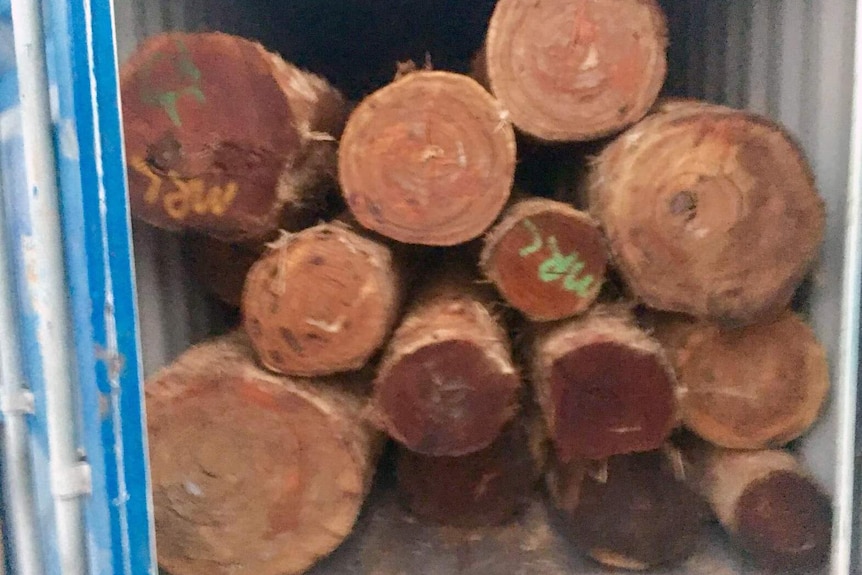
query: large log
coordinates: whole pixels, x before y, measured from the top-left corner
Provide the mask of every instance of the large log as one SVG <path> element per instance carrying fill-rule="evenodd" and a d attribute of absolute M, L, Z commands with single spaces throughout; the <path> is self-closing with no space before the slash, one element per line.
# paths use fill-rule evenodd
<path fill-rule="evenodd" d="M 397 483 L 400 497 L 410 511 L 421 519 L 441 524 L 469 528 L 498 525 L 511 520 L 536 494 L 535 488 L 544 466 L 545 458 L 545 443 L 541 420 L 536 418 L 519 417 L 510 423 L 490 446 L 476 452 L 459 457 L 431 457 L 412 452 L 403 447 L 398 447 L 397 466 Z"/>
<path fill-rule="evenodd" d="M 390 248 L 378 241 L 362 236 L 340 221 L 312 227 L 275 242 L 251 268 L 246 279 L 242 302 L 244 325 L 263 364 L 276 372 L 302 376 L 322 375 L 362 368 L 383 344 L 394 326 L 401 307 L 402 278 Z"/>
<path fill-rule="evenodd" d="M 657 449 L 667 439 L 676 422 L 675 377 L 660 344 L 636 326 L 630 312 L 621 306 L 603 304 L 596 306 L 585 315 L 547 327 L 538 327 L 532 343 L 532 380 L 538 403 L 542 409 L 557 456 L 565 463 L 576 458 L 601 459 L 614 455 Z"/>
<path fill-rule="evenodd" d="M 283 575 L 301 573 L 337 547 L 351 531 L 371 483 L 383 439 L 362 417 L 365 401 L 347 389 L 358 383 L 348 380 L 304 380 L 277 376 L 258 367 L 249 343 L 242 333 L 234 333 L 195 346 L 150 379 L 146 386 L 150 454 L 159 564 L 174 575 L 210 575 L 214 574 Z"/>
<path fill-rule="evenodd" d="M 506 301 L 532 321 L 544 321 L 561 319 L 581 313 L 591 306 L 601 290 L 608 263 L 604 238 L 597 222 L 586 213 L 577 210 L 565 203 L 539 198 L 521 200 L 508 208 L 499 222 L 485 236 L 480 265 L 485 275 L 496 287 Z"/>
<path fill-rule="evenodd" d="M 634 296 L 653 308 L 683 313 L 736 326 L 764 321 L 784 309 L 816 257 L 823 238 L 825 222 L 824 202 L 816 190 L 812 172 L 801 150 L 778 124 L 751 113 L 713 105 L 676 102 L 658 109 L 609 145 L 595 160 L 589 182 L 590 210 L 600 221 L 609 240 L 614 260 Z"/>
<path fill-rule="evenodd" d="M 702 498 L 683 481 L 661 450 L 643 453 L 615 456 L 603 462 L 576 460 L 567 464 L 556 461 L 547 475 L 548 490 L 555 506 L 562 516 L 566 533 L 576 545 L 596 561 L 613 568 L 638 571 L 680 563 L 694 553 L 702 539 L 709 516 L 709 507 Z"/>
<path fill-rule="evenodd" d="M 333 188 L 336 175 L 337 141 L 347 115 L 344 99 L 324 79 L 298 69 L 253 41 L 221 33 L 183 33 L 171 32 L 145 39 L 121 70 L 124 131 L 132 213 L 141 220 L 169 230 L 196 230 L 229 242 L 251 241 L 269 236 L 277 229 L 283 211 L 314 205 Z"/>
<path fill-rule="evenodd" d="M 374 384 L 373 408 L 376 422 L 402 445 L 417 453 L 432 456 L 462 456 L 488 447 L 516 413 L 521 380 L 512 361 L 508 336 L 491 311 L 491 300 L 486 291 L 472 283 L 469 274 L 460 269 L 446 269 L 420 291 L 390 341 L 380 364 Z"/>
<path fill-rule="evenodd" d="M 709 502 L 715 514 L 734 542 L 760 566 L 776 573 L 813 572 L 827 561 L 831 547 L 832 519 L 832 507 L 828 496 L 802 468 L 794 456 L 787 452 L 778 450 L 760 451 L 737 451 L 707 448 L 686 462 L 690 480 Z"/>
<path fill-rule="evenodd" d="M 655 0 L 553 0 L 538 2 L 531 0 L 499 0 L 491 19 L 484 48 L 478 59 L 479 77 L 485 78 L 491 90 L 509 112 L 514 123 L 520 130 L 537 138 L 550 141 L 587 141 L 614 134 L 642 118 L 658 96 L 666 75 L 667 30 L 663 12 Z"/>
<path fill-rule="evenodd" d="M 404 243 L 447 246 L 462 243 L 478 237 L 491 225 L 508 200 L 514 178 L 516 151 L 514 133 L 501 105 L 470 77 L 454 73 L 422 70 L 409 73 L 364 99 L 352 113 L 345 128 L 339 151 L 339 177 L 345 200 L 356 218 L 363 226 Z"/>
<path fill-rule="evenodd" d="M 809 326 L 791 311 L 786 311 L 777 320 L 733 330 L 723 329 L 719 325 L 672 316 L 654 320 L 653 333 L 661 341 L 676 372 L 680 391 L 678 398 L 680 418 L 687 427 L 713 444 L 729 448 L 752 449 L 779 447 L 799 437 L 813 425 L 822 411 L 830 386 L 826 353 Z"/>

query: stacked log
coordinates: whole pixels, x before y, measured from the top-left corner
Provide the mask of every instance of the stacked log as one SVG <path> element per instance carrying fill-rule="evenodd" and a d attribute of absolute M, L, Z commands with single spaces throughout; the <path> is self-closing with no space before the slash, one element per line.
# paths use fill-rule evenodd
<path fill-rule="evenodd" d="M 400 63 L 396 78 L 362 96 L 352 108 L 328 80 L 302 70 L 251 40 L 220 33 L 168 33 L 149 38 L 123 67 L 121 82 L 132 216 L 183 236 L 190 267 L 199 283 L 243 316 L 235 332 L 194 345 L 146 384 L 159 563 L 173 574 L 302 574 L 346 540 L 367 500 L 385 440 L 394 447 L 394 487 L 407 514 L 444 527 L 492 530 L 515 520 L 544 484 L 571 545 L 604 566 L 638 571 L 675 566 L 695 556 L 710 513 L 727 530 L 734 545 L 761 567 L 782 572 L 821 565 L 830 553 L 830 499 L 796 459 L 791 442 L 805 436 L 824 411 L 830 386 L 826 351 L 802 317 L 788 309 L 792 297 L 816 262 L 827 217 L 805 157 L 783 127 L 762 116 L 705 102 L 657 99 L 667 71 L 665 18 L 655 0 L 499 0 L 472 75 Z M 692 432 L 704 446 L 679 449 L 679 435 Z M 515 188 L 516 165 L 527 156 L 533 164 Z"/>

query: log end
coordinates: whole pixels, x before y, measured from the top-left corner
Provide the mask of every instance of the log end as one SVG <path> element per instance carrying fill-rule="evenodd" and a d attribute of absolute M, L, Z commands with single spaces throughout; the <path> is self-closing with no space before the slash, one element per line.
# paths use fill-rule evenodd
<path fill-rule="evenodd" d="M 198 285 L 232 308 L 240 308 L 244 283 L 248 272 L 260 256 L 261 249 L 256 246 L 225 243 L 205 235 L 193 234 L 184 238 L 183 251 L 190 270 Z"/>
<path fill-rule="evenodd" d="M 400 279 L 394 269 L 389 249 L 380 243 L 364 238 L 340 224 L 322 224 L 285 238 L 274 245 L 251 269 L 247 277 L 243 297 L 244 325 L 263 363 L 274 371 L 295 375 L 318 375 L 358 369 L 378 350 L 391 330 L 400 307 Z"/>
<path fill-rule="evenodd" d="M 560 202 L 538 199 L 523 201 L 508 212 L 486 237 L 480 265 L 488 279 L 492 281 L 506 301 L 533 321 L 548 321 L 566 318 L 583 312 L 595 301 L 602 287 L 608 263 L 603 235 L 597 223 L 588 215 Z"/>
<path fill-rule="evenodd" d="M 375 461 L 369 442 L 370 434 L 355 414 L 307 389 L 253 374 L 254 367 L 243 373 L 242 363 L 250 359 L 232 356 L 229 349 L 215 348 L 195 359 L 197 374 L 169 370 L 147 386 L 148 426 L 159 565 L 177 575 L 199 575 L 224 572 L 270 575 L 300 574 L 337 547 L 352 530 L 372 477 Z M 222 363 L 233 359 L 239 371 Z"/>
<path fill-rule="evenodd" d="M 404 353 L 396 351 L 392 357 L 385 361 L 375 382 L 375 402 L 382 426 L 399 442 L 412 451 L 427 456 L 459 456 L 469 454 L 489 446 L 516 412 L 517 391 L 520 386 L 520 379 L 510 364 L 490 355 L 484 346 L 471 340 L 448 339 L 434 343 L 430 343 Z"/>
<path fill-rule="evenodd" d="M 509 426 L 488 448 L 460 457 L 428 457 L 400 448 L 397 464 L 398 489 L 407 508 L 417 517 L 441 524 L 466 528 L 499 525 L 511 520 L 523 507 L 532 495 L 540 474 L 539 465 L 530 449 L 528 431 L 519 423 Z"/>
<path fill-rule="evenodd" d="M 281 206 L 289 200 L 282 191 L 285 175 L 304 161 L 307 135 L 297 128 L 306 124 L 305 110 L 295 109 L 279 81 L 276 63 L 289 67 L 254 41 L 222 33 L 192 33 L 168 32 L 147 38 L 122 68 L 121 77 L 124 133 L 132 214 L 150 224 L 171 230 L 194 229 L 228 242 L 255 241 L 277 230 Z"/>
<path fill-rule="evenodd" d="M 531 0 L 502 0 L 497 4 L 490 23 L 486 44 L 487 75 L 492 91 L 504 103 L 518 129 L 541 139 L 552 141 L 581 141 L 592 140 L 615 133 L 643 117 L 658 96 L 667 72 L 666 52 L 667 36 L 665 17 L 659 5 L 652 0 L 632 0 L 612 2 L 572 2 L 568 0 L 556 0 L 537 3 Z"/>
<path fill-rule="evenodd" d="M 345 199 L 356 219 L 365 227 L 404 243 L 449 246 L 475 239 L 490 226 L 508 200 L 514 179 L 515 159 L 515 135 L 499 103 L 475 81 L 466 76 L 445 72 L 417 71 L 409 74 L 367 97 L 352 113 L 342 137 L 339 152 L 339 177 Z"/>
<path fill-rule="evenodd" d="M 606 339 L 599 340 L 577 346 L 558 357 L 550 367 L 549 380 L 551 403 L 554 407 L 552 433 L 558 457 L 566 461 L 576 457 L 600 459 L 614 455 L 656 449 L 667 439 L 673 427 L 675 411 L 674 378 L 660 354 L 631 348 L 623 342 Z"/>
<path fill-rule="evenodd" d="M 694 553 L 704 533 L 710 515 L 706 502 L 674 476 L 660 451 L 612 457 L 602 466 L 594 462 L 556 469 L 557 486 L 564 486 L 554 492 L 558 509 L 562 512 L 567 532 L 575 543 L 597 562 L 610 567 L 640 571 L 681 562 Z"/>
<path fill-rule="evenodd" d="M 787 305 L 818 253 L 825 229 L 825 207 L 802 151 L 778 124 L 747 112 L 706 104 L 676 104 L 649 117 L 626 132 L 599 155 L 591 175 L 590 194 L 591 211 L 601 222 L 620 272 L 635 296 L 654 309 L 683 313 L 736 327 L 774 319 Z"/>
<path fill-rule="evenodd" d="M 781 446 L 805 433 L 821 413 L 830 385 L 826 354 L 813 332 L 798 316 L 788 310 L 777 321 L 750 326 L 739 330 L 725 330 L 710 323 L 675 324 L 657 332 L 658 337 L 669 342 L 669 350 L 682 391 L 679 398 L 680 414 L 685 426 L 717 446 L 741 449 L 761 449 Z"/>
<path fill-rule="evenodd" d="M 788 471 L 776 471 L 747 487 L 738 501 L 735 518 L 736 538 L 739 543 L 760 565 L 776 572 L 785 573 L 792 570 L 811 570 L 822 566 L 828 559 L 831 545 L 832 510 L 830 501 L 812 482 L 796 473 Z"/>

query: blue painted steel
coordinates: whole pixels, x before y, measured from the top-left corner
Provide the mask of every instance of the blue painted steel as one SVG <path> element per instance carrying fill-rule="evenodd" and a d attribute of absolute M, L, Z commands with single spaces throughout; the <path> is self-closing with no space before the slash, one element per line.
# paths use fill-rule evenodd
<path fill-rule="evenodd" d="M 93 472 L 93 491 L 85 505 L 89 568 L 94 575 L 156 573 L 144 421 L 135 290 L 119 106 L 111 0 L 56 0 L 44 3 L 49 75 L 54 98 L 54 127 L 69 304 L 74 325 L 71 336 L 80 390 L 80 438 Z M 22 239 L 28 234 L 27 193 L 21 157 L 20 122 L 16 122 L 17 86 L 14 73 L 0 73 L 0 167 L 15 258 L 19 293 L 27 294 Z M 35 322 L 36 312 L 21 300 L 21 323 L 25 374 L 36 396 L 36 412 L 30 421 L 37 497 L 47 572 L 59 575 L 54 539 L 44 407 L 45 400 Z M 0 25 L 8 12 L 9 0 L 0 0 Z"/>

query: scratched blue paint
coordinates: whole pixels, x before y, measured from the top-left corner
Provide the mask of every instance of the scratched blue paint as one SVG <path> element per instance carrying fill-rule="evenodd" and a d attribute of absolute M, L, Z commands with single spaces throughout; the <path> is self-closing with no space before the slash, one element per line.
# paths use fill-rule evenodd
<path fill-rule="evenodd" d="M 110 0 L 54 0 L 43 3 L 49 78 L 58 97 L 54 129 L 66 274 L 73 325 L 69 340 L 74 349 L 80 393 L 79 425 L 81 442 L 93 471 L 93 492 L 85 504 L 89 568 L 93 575 L 156 573 L 146 452 L 135 290 L 118 99 L 117 73 Z M 7 225 L 10 232 L 18 296 L 24 372 L 36 399 L 36 413 L 30 418 L 37 502 L 47 574 L 59 575 L 53 526 L 53 509 L 50 495 L 44 384 L 41 378 L 41 356 L 36 334 L 38 314 L 29 304 L 25 262 L 22 255 L 30 229 L 27 186 L 23 170 L 23 153 L 20 134 L 3 134 L 0 128 L 0 169 L 7 207 Z M 17 83 L 13 74 L 0 74 L 0 113 L 12 111 L 17 104 Z M 74 153 L 62 154 L 61 125 L 64 138 L 75 135 Z M 0 0 L 0 25 L 8 14 L 9 0 Z M 118 363 L 105 360 L 111 356 L 122 358 Z M 95 104 L 90 88 L 95 88 Z M 107 409 L 99 410 L 103 400 Z"/>

